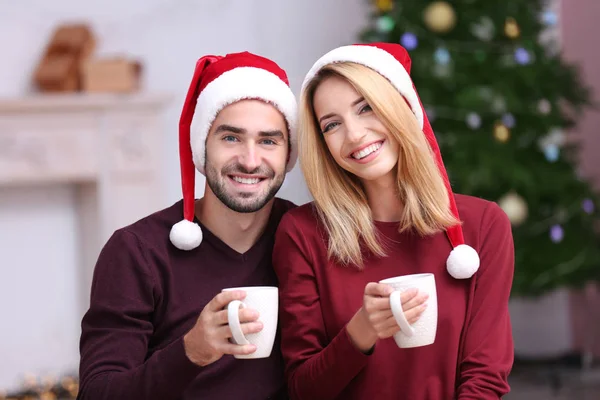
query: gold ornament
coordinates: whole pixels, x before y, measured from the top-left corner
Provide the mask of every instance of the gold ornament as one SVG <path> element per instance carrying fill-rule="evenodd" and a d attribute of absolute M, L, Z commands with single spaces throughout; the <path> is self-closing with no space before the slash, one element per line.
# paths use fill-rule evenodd
<path fill-rule="evenodd" d="M 392 10 L 394 5 L 394 4 L 393 0 L 376 0 L 375 2 L 377 9 L 381 12 L 388 12 Z"/>
<path fill-rule="evenodd" d="M 495 127 L 494 128 L 494 136 L 497 141 L 504 143 L 509 140 L 510 136 L 510 132 L 509 130 L 504 124 L 500 123 L 496 123 Z"/>
<path fill-rule="evenodd" d="M 456 15 L 454 10 L 451 5 L 444 1 L 437 1 L 430 4 L 424 11 L 423 16 L 425 24 L 431 31 L 438 33 L 446 33 L 454 28 L 456 21 Z"/>
<path fill-rule="evenodd" d="M 518 25 L 516 21 L 513 17 L 508 17 L 506 20 L 505 24 L 504 31 L 507 37 L 514 39 L 518 38 L 520 34 L 520 30 Z"/>
<path fill-rule="evenodd" d="M 527 204 L 521 196 L 514 192 L 509 192 L 502 197 L 498 200 L 498 204 L 507 215 L 512 225 L 517 226 L 523 223 L 526 219 L 528 215 L 528 209 Z"/>

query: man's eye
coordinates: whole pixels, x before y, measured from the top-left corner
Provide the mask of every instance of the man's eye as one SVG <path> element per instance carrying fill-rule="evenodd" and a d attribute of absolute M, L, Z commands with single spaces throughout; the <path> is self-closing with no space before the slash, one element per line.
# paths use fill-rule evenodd
<path fill-rule="evenodd" d="M 222 140 L 232 142 L 237 141 L 237 138 L 235 136 L 227 135 L 229 136 L 224 136 Z"/>

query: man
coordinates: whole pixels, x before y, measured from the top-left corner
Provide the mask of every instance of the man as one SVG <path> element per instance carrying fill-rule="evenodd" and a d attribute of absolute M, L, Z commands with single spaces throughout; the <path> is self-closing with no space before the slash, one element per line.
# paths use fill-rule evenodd
<path fill-rule="evenodd" d="M 293 207 L 292 203 L 275 198 L 287 172 L 293 167 L 297 157 L 294 131 L 296 112 L 296 102 L 284 71 L 272 61 L 250 53 L 244 52 L 223 56 L 205 56 L 198 61 L 181 115 L 179 139 L 183 200 L 114 233 L 101 252 L 94 273 L 90 307 L 82 322 L 79 399 L 143 400 L 196 399 L 273 399 L 286 397 L 282 362 L 277 340 L 270 358 L 247 360 L 234 359 L 232 355 L 253 353 L 255 347 L 232 344 L 225 307 L 231 300 L 244 298 L 245 293 L 238 291 L 220 293 L 223 288 L 277 284 L 270 260 L 275 230 L 284 212 Z M 262 327 L 256 311 L 242 308 L 239 314 L 244 333 L 258 332 Z M 206 175 L 205 196 L 197 202 L 194 198 L 195 169 Z"/>

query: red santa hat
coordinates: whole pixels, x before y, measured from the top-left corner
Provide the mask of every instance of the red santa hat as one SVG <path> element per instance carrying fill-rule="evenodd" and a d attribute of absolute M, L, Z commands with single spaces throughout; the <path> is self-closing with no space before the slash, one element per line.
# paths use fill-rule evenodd
<path fill-rule="evenodd" d="M 297 148 L 295 131 L 297 115 L 297 103 L 284 70 L 271 60 L 248 52 L 243 52 L 219 56 L 204 56 L 197 61 L 193 77 L 184 103 L 179 125 L 179 150 L 183 199 L 183 220 L 175 224 L 170 231 L 170 240 L 180 250 L 191 250 L 199 246 L 202 240 L 202 232 L 200 226 L 194 222 L 195 184 L 195 169 L 205 175 L 205 146 L 208 133 L 218 113 L 228 105 L 244 99 L 258 99 L 273 105 L 282 113 L 288 125 L 290 148 L 286 169 L 288 173 L 294 166 L 297 158 Z"/>
<path fill-rule="evenodd" d="M 454 196 L 434 133 L 425 113 L 410 76 L 411 60 L 407 51 L 400 44 L 386 43 L 372 43 L 368 44 L 358 44 L 339 47 L 329 52 L 320 58 L 307 73 L 302 86 L 302 92 L 322 68 L 332 63 L 351 62 L 363 65 L 377 72 L 389 80 L 394 87 L 402 94 L 411 108 L 434 154 L 438 167 L 446 186 L 449 198 L 451 211 L 458 219 L 460 218 Z M 446 233 L 452 248 L 446 263 L 448 272 L 455 278 L 460 279 L 470 278 L 479 268 L 480 261 L 477 252 L 465 242 L 461 225 L 456 225 L 447 229 Z"/>

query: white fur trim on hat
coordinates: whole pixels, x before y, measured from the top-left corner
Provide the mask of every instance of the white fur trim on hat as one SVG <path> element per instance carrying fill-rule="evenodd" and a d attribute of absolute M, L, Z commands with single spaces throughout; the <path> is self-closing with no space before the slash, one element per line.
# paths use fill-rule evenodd
<path fill-rule="evenodd" d="M 318 60 L 309 71 L 306 76 L 302 85 L 302 93 L 308 84 L 324 66 L 335 63 L 346 62 L 352 62 L 363 65 L 372 69 L 379 73 L 389 80 L 400 93 L 406 98 L 422 129 L 424 122 L 424 115 L 415 89 L 408 73 L 397 59 L 385 50 L 373 46 L 363 45 L 350 45 L 336 48 L 327 53 Z"/>
<path fill-rule="evenodd" d="M 171 242 L 180 250 L 191 250 L 199 246 L 202 240 L 203 236 L 201 228 L 198 224 L 184 219 L 172 226 L 169 237 Z"/>
<path fill-rule="evenodd" d="M 475 249 L 465 244 L 462 244 L 455 247 L 451 252 L 446 262 L 448 271 L 450 275 L 457 279 L 467 279 L 472 277 L 478 269 L 480 265 L 480 260 L 478 254 Z"/>
<path fill-rule="evenodd" d="M 289 86 L 276 75 L 264 69 L 253 67 L 239 67 L 225 72 L 208 84 L 199 95 L 193 119 L 191 123 L 190 137 L 193 160 L 198 171 L 204 174 L 205 158 L 205 144 L 208 133 L 218 113 L 226 106 L 243 99 L 259 99 L 272 104 L 282 113 L 286 120 L 289 128 L 290 152 L 287 168 L 288 172 L 294 167 L 297 157 L 297 138 L 295 133 L 297 114 L 297 105 L 295 97 Z"/>

